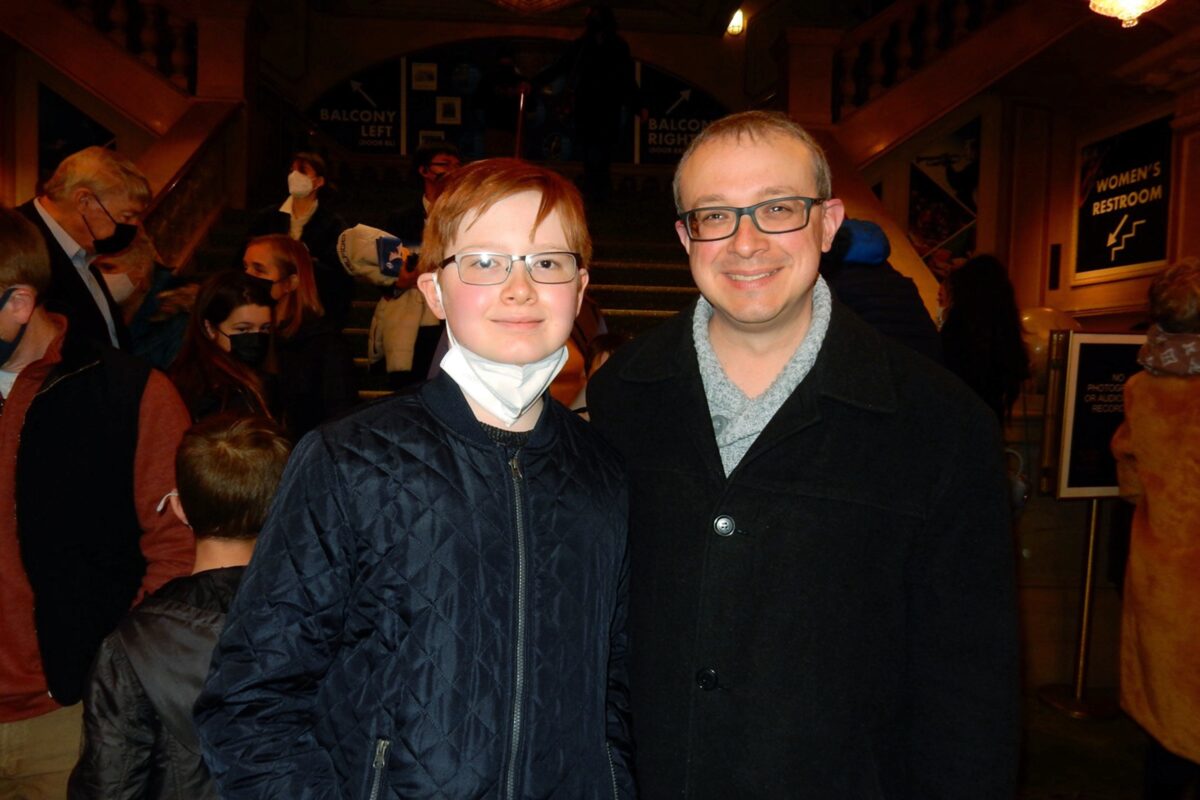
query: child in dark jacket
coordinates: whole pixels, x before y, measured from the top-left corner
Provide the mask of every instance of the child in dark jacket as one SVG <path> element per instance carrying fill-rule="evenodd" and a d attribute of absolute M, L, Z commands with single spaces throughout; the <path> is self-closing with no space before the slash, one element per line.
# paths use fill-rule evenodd
<path fill-rule="evenodd" d="M 176 455 L 176 491 L 168 496 L 171 511 L 196 532 L 196 555 L 193 575 L 171 580 L 131 612 L 104 641 L 94 663 L 84 695 L 84 748 L 69 782 L 70 800 L 148 800 L 155 798 L 202 800 L 218 797 L 201 759 L 191 711 L 208 670 L 211 654 L 288 457 L 291 446 L 274 424 L 263 418 L 216 415 L 191 428 L 184 437 Z"/>
<path fill-rule="evenodd" d="M 216 652 L 209 680 L 195 708 L 205 756 L 223 798 L 611 798 L 632 796 L 626 669 L 627 507 L 625 479 L 615 453 L 583 422 L 546 392 L 566 357 L 565 345 L 582 300 L 591 248 L 579 195 L 573 184 L 550 171 L 510 158 L 478 162 L 455 173 L 431 210 L 421 254 L 419 286 L 435 315 L 446 320 L 451 345 L 438 376 L 415 392 L 376 403 L 310 433 L 300 442 Z"/>

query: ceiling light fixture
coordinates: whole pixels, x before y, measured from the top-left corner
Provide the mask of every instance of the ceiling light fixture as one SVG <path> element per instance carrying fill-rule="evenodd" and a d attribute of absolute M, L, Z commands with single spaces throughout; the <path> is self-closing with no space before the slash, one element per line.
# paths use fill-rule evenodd
<path fill-rule="evenodd" d="M 745 24 L 743 11 L 739 8 L 733 15 L 727 27 L 727 33 L 733 36 L 737 36 L 743 33 L 745 29 Z"/>
<path fill-rule="evenodd" d="M 1164 3 L 1167 0 L 1090 0 L 1090 9 L 1099 14 L 1120 19 L 1123 27 L 1128 28 L 1138 25 L 1138 17 Z"/>

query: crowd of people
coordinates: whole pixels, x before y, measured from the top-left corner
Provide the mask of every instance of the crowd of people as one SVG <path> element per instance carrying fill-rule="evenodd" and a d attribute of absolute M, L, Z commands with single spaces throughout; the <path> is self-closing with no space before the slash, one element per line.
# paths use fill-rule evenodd
<path fill-rule="evenodd" d="M 95 147 L 66 158 L 35 200 L 0 212 L 0 462 L 0 496 L 13 510 L 0 523 L 0 798 L 878 797 L 1013 798 L 1020 722 L 1016 584 L 1001 429 L 1028 373 L 1011 285 L 1000 261 L 980 256 L 947 277 L 940 334 L 912 285 L 888 266 L 889 243 L 877 225 L 846 218 L 820 145 L 785 115 L 750 110 L 711 123 L 689 146 L 675 172 L 676 231 L 701 294 L 693 306 L 632 342 L 612 333 L 586 294 L 593 249 L 581 191 L 554 170 L 509 157 L 467 163 L 441 144 L 415 156 L 420 195 L 383 230 L 347 224 L 320 200 L 329 171 L 314 153 L 293 156 L 286 200 L 254 218 L 240 264 L 192 285 L 163 264 L 139 224 L 151 198 L 148 182 L 126 157 Z M 1153 773 L 1183 793 L 1200 757 L 1193 627 L 1171 617 L 1190 604 L 1200 466 L 1194 449 L 1200 352 L 1200 266 L 1188 262 L 1165 271 L 1150 298 L 1155 323 L 1115 446 L 1127 495 L 1138 500 L 1122 656 L 1125 706 L 1156 740 Z M 360 407 L 343 327 L 357 279 L 381 288 L 371 343 L 404 392 Z M 1158 591 L 1169 562 L 1174 595 Z"/>

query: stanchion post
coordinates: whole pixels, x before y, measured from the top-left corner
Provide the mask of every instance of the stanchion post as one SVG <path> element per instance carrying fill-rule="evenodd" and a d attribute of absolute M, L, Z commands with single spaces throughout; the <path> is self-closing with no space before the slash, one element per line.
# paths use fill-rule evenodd
<path fill-rule="evenodd" d="M 1093 615 L 1094 577 L 1098 543 L 1099 514 L 1100 500 L 1095 498 L 1090 501 L 1088 516 L 1088 532 L 1086 542 L 1078 628 L 1078 635 L 1073 682 L 1070 686 L 1059 684 L 1045 686 L 1039 689 L 1038 695 L 1044 702 L 1076 719 L 1102 719 L 1115 715 L 1117 708 L 1115 701 L 1109 697 L 1086 698 L 1086 680 L 1090 647 L 1091 624 Z"/>

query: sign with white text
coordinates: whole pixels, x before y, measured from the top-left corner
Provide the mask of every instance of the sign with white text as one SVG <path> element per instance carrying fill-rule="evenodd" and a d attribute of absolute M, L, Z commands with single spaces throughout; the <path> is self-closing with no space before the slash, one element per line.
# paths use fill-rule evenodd
<path fill-rule="evenodd" d="M 1116 464 L 1109 447 L 1112 438 L 1124 417 L 1124 385 L 1130 376 L 1142 369 L 1137 360 L 1137 353 L 1145 341 L 1145 335 L 1123 334 L 1079 333 L 1072 332 L 1068 344 L 1057 498 L 1093 498 L 1118 495 Z"/>
<path fill-rule="evenodd" d="M 1086 280 L 1117 276 L 1095 274 L 1109 269 L 1138 267 L 1162 263 L 1166 257 L 1170 184 L 1171 133 L 1170 118 L 1165 117 L 1085 146 L 1081 155 L 1075 275 Z"/>

